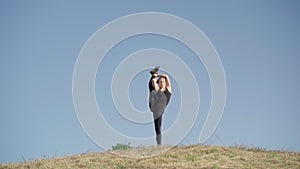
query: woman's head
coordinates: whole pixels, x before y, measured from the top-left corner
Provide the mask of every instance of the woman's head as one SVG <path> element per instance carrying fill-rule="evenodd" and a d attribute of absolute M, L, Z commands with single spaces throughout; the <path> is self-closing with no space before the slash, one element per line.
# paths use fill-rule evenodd
<path fill-rule="evenodd" d="M 165 89 L 166 85 L 166 78 L 164 77 L 160 77 L 158 80 L 159 86 L 160 88 Z"/>

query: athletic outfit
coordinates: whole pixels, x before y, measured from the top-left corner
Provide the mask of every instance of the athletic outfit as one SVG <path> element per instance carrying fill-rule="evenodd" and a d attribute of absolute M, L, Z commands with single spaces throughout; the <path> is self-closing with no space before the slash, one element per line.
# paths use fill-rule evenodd
<path fill-rule="evenodd" d="M 150 93 L 149 100 L 149 107 L 150 109 L 153 113 L 154 123 L 156 135 L 156 140 L 158 145 L 162 144 L 161 143 L 162 138 L 161 136 L 161 132 L 162 116 L 166 107 L 168 104 L 171 97 L 171 94 L 169 90 L 167 89 L 164 91 L 160 91 L 162 90 L 155 91 L 153 86 L 152 85 L 152 79 L 156 77 L 151 76 L 153 77 L 150 78 L 149 85 L 148 83 Z"/>

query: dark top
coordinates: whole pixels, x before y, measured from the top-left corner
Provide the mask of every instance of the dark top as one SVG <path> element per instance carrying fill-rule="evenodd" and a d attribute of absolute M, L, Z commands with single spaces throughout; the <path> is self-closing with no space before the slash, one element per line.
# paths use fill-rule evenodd
<path fill-rule="evenodd" d="M 172 93 L 167 89 L 163 92 L 159 90 L 157 91 L 155 91 L 154 86 L 152 84 L 152 79 L 157 78 L 153 76 L 152 76 L 149 81 L 148 85 L 150 94 L 149 99 L 149 107 L 153 113 L 153 111 L 163 111 L 168 104 Z"/>
<path fill-rule="evenodd" d="M 166 89 L 165 91 L 157 90 L 152 90 L 149 96 L 149 107 L 152 112 L 153 112 L 155 117 L 157 117 L 161 115 L 164 111 L 169 102 L 169 101 L 171 97 L 171 93 Z"/>
<path fill-rule="evenodd" d="M 164 92 L 164 94 L 165 94 L 167 98 L 167 102 L 166 104 L 167 106 L 171 97 L 172 92 L 171 94 L 167 88 Z"/>

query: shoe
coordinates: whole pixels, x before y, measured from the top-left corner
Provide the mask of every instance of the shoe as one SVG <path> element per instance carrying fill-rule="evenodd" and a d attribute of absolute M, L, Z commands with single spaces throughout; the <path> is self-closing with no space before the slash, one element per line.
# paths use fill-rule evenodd
<path fill-rule="evenodd" d="M 154 75 L 153 74 L 157 73 L 158 69 L 159 71 L 160 66 L 157 66 L 151 70 L 150 73 L 150 74 Z"/>

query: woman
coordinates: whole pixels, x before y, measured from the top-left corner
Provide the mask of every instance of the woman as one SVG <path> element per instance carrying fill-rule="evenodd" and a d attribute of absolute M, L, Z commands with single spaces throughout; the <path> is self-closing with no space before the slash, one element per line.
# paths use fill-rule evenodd
<path fill-rule="evenodd" d="M 161 137 L 161 132 L 162 116 L 165 109 L 168 104 L 171 97 L 172 92 L 171 87 L 171 83 L 169 78 L 168 75 L 162 74 L 157 74 L 157 70 L 154 69 L 150 72 L 152 75 L 151 79 L 150 77 L 149 86 L 150 93 L 149 100 L 149 105 L 150 109 L 153 113 L 155 130 L 156 134 L 156 139 L 157 145 L 161 145 L 162 135 Z"/>

